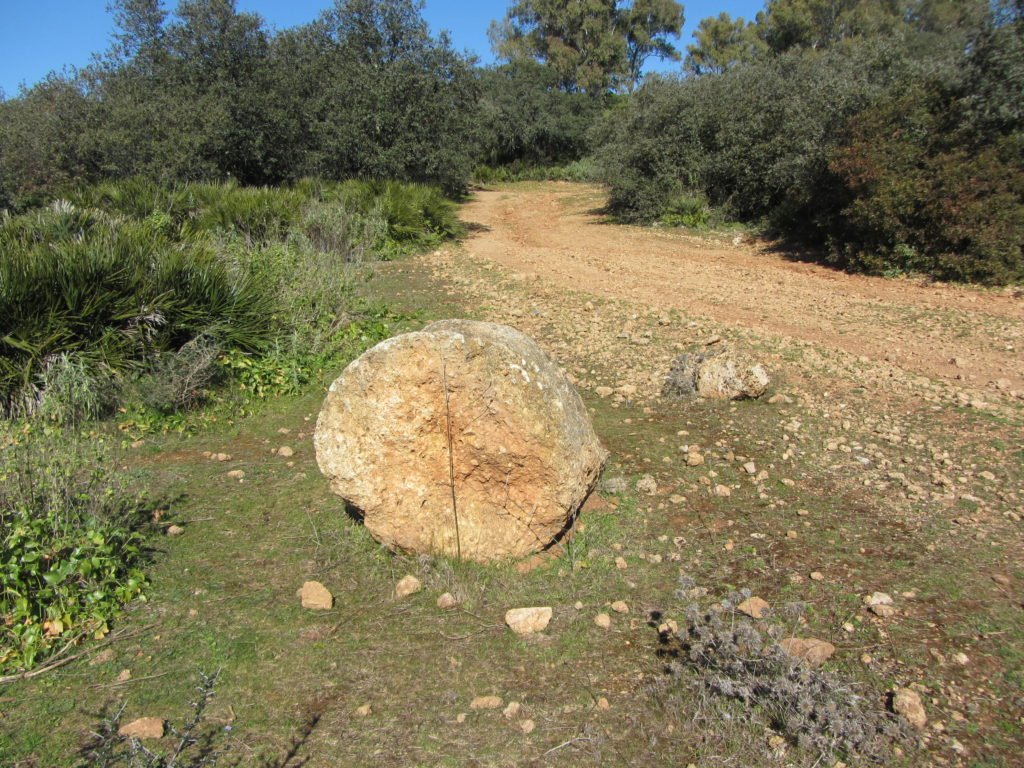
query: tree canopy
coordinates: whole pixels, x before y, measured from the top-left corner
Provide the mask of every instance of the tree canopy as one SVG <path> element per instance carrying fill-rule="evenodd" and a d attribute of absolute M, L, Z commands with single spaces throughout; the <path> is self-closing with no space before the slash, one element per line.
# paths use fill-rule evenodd
<path fill-rule="evenodd" d="M 614 0 L 517 0 L 510 8 L 502 22 L 493 22 L 489 32 L 495 52 L 502 60 L 515 61 L 527 58 L 543 62 L 558 75 L 561 88 L 595 93 L 615 89 L 632 90 L 639 82 L 643 65 L 651 56 L 676 60 L 682 58 L 670 39 L 679 35 L 684 21 L 684 7 L 673 0 L 634 0 L 630 4 Z"/>

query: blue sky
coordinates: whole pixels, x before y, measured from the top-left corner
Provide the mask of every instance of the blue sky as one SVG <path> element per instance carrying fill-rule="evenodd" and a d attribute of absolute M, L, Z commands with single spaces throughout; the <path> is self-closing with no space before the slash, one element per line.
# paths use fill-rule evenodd
<path fill-rule="evenodd" d="M 108 47 L 113 17 L 105 10 L 109 0 L 4 0 L 0 9 L 0 87 L 8 97 L 16 95 L 20 83 L 34 84 L 52 70 L 60 70 L 65 66 L 82 66 L 88 64 L 91 54 L 103 51 Z M 485 64 L 493 60 L 486 34 L 490 20 L 502 18 L 510 4 L 509 0 L 476 0 L 472 2 L 456 2 L 452 0 L 427 0 L 423 14 L 435 33 L 443 29 L 449 30 L 456 49 L 473 51 Z M 259 13 L 270 26 L 282 29 L 310 21 L 332 4 L 331 0 L 238 0 L 239 10 Z M 696 0 L 685 5 L 687 23 L 679 47 L 682 51 L 690 41 L 693 29 L 702 18 L 724 11 L 750 19 L 763 7 L 763 0 Z M 659 70 L 675 70 L 679 64 L 670 63 L 650 67 Z M 165 7 L 173 7 L 177 0 L 165 0 Z"/>

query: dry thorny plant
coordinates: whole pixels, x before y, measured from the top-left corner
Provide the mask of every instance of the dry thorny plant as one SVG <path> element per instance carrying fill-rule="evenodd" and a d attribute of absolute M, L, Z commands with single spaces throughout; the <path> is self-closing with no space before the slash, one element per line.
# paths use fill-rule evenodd
<path fill-rule="evenodd" d="M 650 689 L 653 695 L 681 707 L 700 702 L 699 707 L 713 709 L 724 721 L 738 718 L 769 728 L 804 751 L 827 758 L 856 758 L 884 761 L 898 745 L 911 742 L 910 726 L 881 706 L 881 699 L 854 682 L 834 672 L 812 669 L 787 654 L 778 643 L 786 633 L 778 624 L 752 620 L 737 610 L 737 606 L 751 594 L 747 589 L 732 593 L 706 609 L 694 600 L 707 592 L 696 588 L 691 576 L 681 574 L 676 597 L 687 602 L 677 633 L 663 632 L 664 655 L 669 661 L 666 672 Z M 802 603 L 786 603 L 781 613 L 796 621 L 805 609 Z"/>

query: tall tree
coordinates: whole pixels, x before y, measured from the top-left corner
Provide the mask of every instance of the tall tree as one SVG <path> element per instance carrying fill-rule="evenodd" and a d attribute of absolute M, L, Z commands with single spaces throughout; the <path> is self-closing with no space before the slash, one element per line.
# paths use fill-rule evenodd
<path fill-rule="evenodd" d="M 421 14 L 422 3 L 415 0 L 338 0 L 314 24 L 295 32 L 292 44 L 304 64 L 292 74 L 298 78 L 291 98 L 297 98 L 309 133 L 310 149 L 305 158 L 305 172 L 336 178 L 357 176 L 439 182 L 450 191 L 457 191 L 469 175 L 473 136 L 473 121 L 479 95 L 470 61 L 454 51 L 447 37 L 433 38 Z"/>
<path fill-rule="evenodd" d="M 598 92 L 620 87 L 632 88 L 638 80 L 643 63 L 650 57 L 680 58 L 669 38 L 679 35 L 683 22 L 683 7 L 672 0 L 637 0 L 627 3 L 616 0 L 517 0 L 509 9 L 503 21 L 492 23 L 489 34 L 498 57 L 509 61 L 530 58 L 543 62 L 558 74 L 563 89 Z"/>
<path fill-rule="evenodd" d="M 796 47 L 816 49 L 828 48 L 846 39 L 891 31 L 905 22 L 909 12 L 907 0 L 769 0 L 764 11 L 756 16 L 760 33 L 773 51 L 780 52 Z"/>
<path fill-rule="evenodd" d="M 752 22 L 746 22 L 741 16 L 733 20 L 729 14 L 723 12 L 717 17 L 708 17 L 702 20 L 693 35 L 697 43 L 687 46 L 686 70 L 696 75 L 719 74 L 738 64 L 749 63 L 769 49 L 758 33 L 757 25 Z"/>
<path fill-rule="evenodd" d="M 673 37 L 678 37 L 685 22 L 683 6 L 673 0 L 634 0 L 631 4 L 619 11 L 619 28 L 625 34 L 627 46 L 628 87 L 631 92 L 641 81 L 643 64 L 652 57 L 677 61 L 683 57 L 669 39 Z"/>

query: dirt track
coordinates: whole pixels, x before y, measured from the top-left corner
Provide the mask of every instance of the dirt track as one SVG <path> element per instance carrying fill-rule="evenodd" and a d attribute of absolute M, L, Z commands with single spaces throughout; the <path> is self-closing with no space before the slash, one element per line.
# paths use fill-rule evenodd
<path fill-rule="evenodd" d="M 757 334 L 788 337 L 874 359 L 885 360 L 907 371 L 939 379 L 962 379 L 982 388 L 1002 379 L 1003 389 L 1024 390 L 1024 301 L 1011 291 L 988 291 L 903 279 L 895 280 L 851 275 L 816 265 L 794 261 L 760 243 L 750 244 L 735 239 L 698 237 L 675 231 L 608 225 L 597 211 L 604 199 L 598 187 L 562 183 L 544 183 L 478 192 L 463 211 L 463 218 L 482 227 L 466 244 L 470 254 L 505 266 L 527 279 L 537 279 L 601 297 L 620 299 L 745 328 Z"/>

